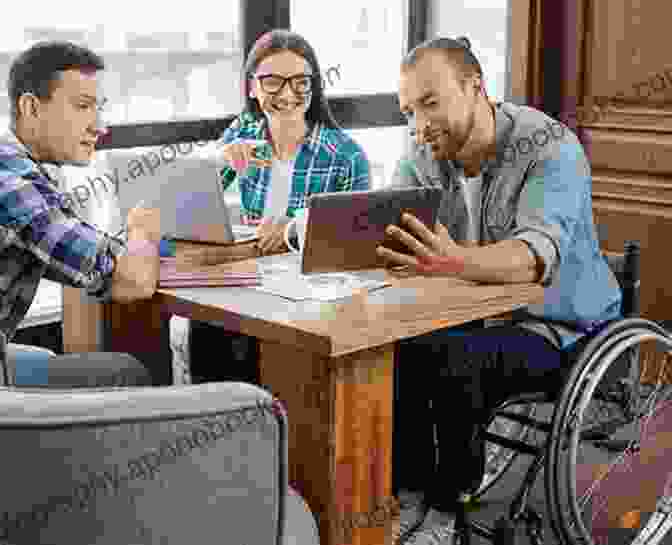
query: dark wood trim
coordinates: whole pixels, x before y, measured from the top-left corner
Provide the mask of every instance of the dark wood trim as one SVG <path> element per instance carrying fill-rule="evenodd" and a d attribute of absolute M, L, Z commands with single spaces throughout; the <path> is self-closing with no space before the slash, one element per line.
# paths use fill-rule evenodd
<path fill-rule="evenodd" d="M 428 0 L 407 0 L 406 9 L 407 7 L 408 21 L 406 43 L 406 51 L 411 51 L 414 47 L 427 40 L 428 16 Z"/>
<path fill-rule="evenodd" d="M 101 150 L 153 146 L 171 145 L 177 143 L 216 140 L 236 116 L 230 115 L 221 118 L 120 125 L 110 127 L 105 139 L 99 143 L 97 149 Z M 336 119 L 344 129 L 356 129 L 401 126 L 405 126 L 406 122 L 399 110 L 398 98 L 395 93 L 332 97 L 329 102 Z"/>
<path fill-rule="evenodd" d="M 542 111 L 556 118 L 560 110 L 560 100 L 562 91 L 561 84 L 561 69 L 565 56 L 565 52 L 563 46 L 567 32 L 566 6 L 563 0 L 544 4 L 542 14 L 543 44 L 542 61 L 543 67 L 555 67 L 555 69 L 547 69 L 543 71 L 542 94 L 543 101 L 541 105 Z"/>
<path fill-rule="evenodd" d="M 398 126 L 406 126 L 407 122 L 400 112 L 397 93 L 380 94 L 334 97 L 329 99 L 330 105 L 336 119 L 344 129 L 357 129 Z"/>
<path fill-rule="evenodd" d="M 534 74 L 534 52 L 537 45 L 535 39 L 532 12 L 535 0 L 510 0 L 508 27 L 508 52 L 507 67 L 509 71 L 509 76 L 507 88 L 507 100 L 516 104 L 529 104 L 533 94 L 533 87 L 531 80 Z"/>
<path fill-rule="evenodd" d="M 109 127 L 109 131 L 104 140 L 99 141 L 98 150 L 168 145 L 181 142 L 191 142 L 205 140 L 213 140 L 218 138 L 223 130 L 231 123 L 235 116 L 230 115 L 225 117 L 213 119 L 201 119 L 163 122 L 159 123 L 147 123 L 118 125 Z"/>
<path fill-rule="evenodd" d="M 560 0 L 556 2 L 544 4 L 543 23 L 543 64 L 546 68 L 541 75 L 543 79 L 543 110 L 551 116 L 564 119 L 575 130 L 576 116 L 571 116 L 567 119 L 567 113 L 577 111 L 579 97 L 584 97 L 582 77 L 582 61 L 584 40 L 579 37 L 588 35 L 583 8 L 577 0 Z"/>
<path fill-rule="evenodd" d="M 290 0 L 240 0 L 241 42 L 243 49 L 245 58 L 258 38 L 264 33 L 277 28 L 290 29 Z"/>
<path fill-rule="evenodd" d="M 204 119 L 194 119 L 119 125 L 110 126 L 108 134 L 99 141 L 98 150 L 168 145 L 184 142 L 204 141 L 217 139 L 234 118 L 233 113 L 220 118 Z M 331 97 L 329 101 L 337 121 L 344 129 L 357 129 L 402 126 L 406 125 L 405 119 L 400 115 L 397 95 L 393 93 Z M 266 0 L 262 2 L 255 0 L 240 0 L 241 41 L 246 55 L 260 35 L 274 28 L 290 28 L 290 0 Z M 428 0 L 407 0 L 408 23 L 406 41 L 409 49 L 427 39 L 428 13 Z"/>
<path fill-rule="evenodd" d="M 584 104 L 585 100 L 590 93 L 586 86 L 585 75 L 592 57 L 586 54 L 586 49 L 592 42 L 592 27 L 590 20 L 589 2 L 582 0 L 560 0 L 556 2 L 543 4 L 542 24 L 543 63 L 539 74 L 534 77 L 542 81 L 543 99 L 541 109 L 550 115 L 561 120 L 576 132 L 590 157 L 590 143 L 578 121 L 577 112 L 584 108 L 590 108 L 591 104 Z"/>

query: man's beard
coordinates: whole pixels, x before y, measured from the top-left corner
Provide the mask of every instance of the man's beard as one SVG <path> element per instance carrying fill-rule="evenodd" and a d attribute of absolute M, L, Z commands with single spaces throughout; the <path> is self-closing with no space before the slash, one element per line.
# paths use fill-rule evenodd
<path fill-rule="evenodd" d="M 453 130 L 447 125 L 443 125 L 439 128 L 440 134 L 436 140 L 439 145 L 433 148 L 430 143 L 430 147 L 433 157 L 437 160 L 442 160 L 454 161 L 462 151 L 469 140 L 475 125 L 475 110 L 472 108 L 463 131 L 460 126 L 457 130 Z"/>

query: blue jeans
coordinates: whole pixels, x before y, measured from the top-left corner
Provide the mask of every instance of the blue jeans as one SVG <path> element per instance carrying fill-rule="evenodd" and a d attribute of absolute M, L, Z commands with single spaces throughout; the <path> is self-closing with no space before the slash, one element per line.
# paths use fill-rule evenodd
<path fill-rule="evenodd" d="M 123 353 L 104 352 L 58 355 L 47 349 L 32 346 L 9 343 L 7 347 L 7 363 L 11 384 L 18 387 L 45 387 L 56 388 L 146 386 L 152 386 L 152 377 L 144 365 L 131 355 Z"/>
<path fill-rule="evenodd" d="M 42 385 L 48 383 L 48 368 L 49 360 L 57 354 L 49 350 L 44 348 L 27 345 L 9 343 L 7 347 L 7 358 L 10 365 L 14 365 L 16 386 L 29 386 Z"/>

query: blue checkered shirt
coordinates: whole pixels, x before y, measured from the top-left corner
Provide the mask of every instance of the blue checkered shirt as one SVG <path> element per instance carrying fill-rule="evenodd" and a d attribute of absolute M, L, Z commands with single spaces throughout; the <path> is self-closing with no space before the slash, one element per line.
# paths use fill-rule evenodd
<path fill-rule="evenodd" d="M 44 166 L 32 159 L 27 149 L 11 131 L 0 137 L 0 364 L 4 365 L 6 343 L 10 341 L 33 301 L 40 280 L 44 278 L 70 286 L 84 288 L 92 295 L 102 301 L 109 299 L 112 274 L 117 258 L 127 250 L 123 240 L 112 237 L 80 219 L 59 190 L 56 181 L 50 177 Z"/>
<path fill-rule="evenodd" d="M 303 142 L 298 151 L 292 167 L 292 182 L 286 216 L 293 217 L 296 210 L 305 207 L 305 199 L 313 193 L 368 190 L 370 186 L 370 164 L 364 149 L 341 129 L 329 128 L 318 122 Z M 234 181 L 238 181 L 241 197 L 241 211 L 245 220 L 262 219 L 271 181 L 271 168 L 251 165 L 234 179 L 228 180 L 222 175 L 224 189 L 228 188 Z M 247 139 L 267 140 L 269 135 L 266 118 L 257 118 L 248 112 L 244 112 L 234 120 L 228 128 L 223 132 L 220 143 L 225 144 Z"/>

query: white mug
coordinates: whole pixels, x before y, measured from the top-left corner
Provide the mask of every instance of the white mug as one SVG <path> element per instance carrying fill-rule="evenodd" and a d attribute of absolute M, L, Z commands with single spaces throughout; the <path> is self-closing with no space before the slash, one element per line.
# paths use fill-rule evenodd
<path fill-rule="evenodd" d="M 294 217 L 286 224 L 284 232 L 284 240 L 286 245 L 292 253 L 300 254 L 302 252 L 305 240 L 306 229 L 308 217 L 308 210 L 304 208 L 296 211 Z M 290 241 L 290 236 L 292 232 L 292 227 L 296 234 L 299 247 L 297 248 L 293 247 Z"/>

